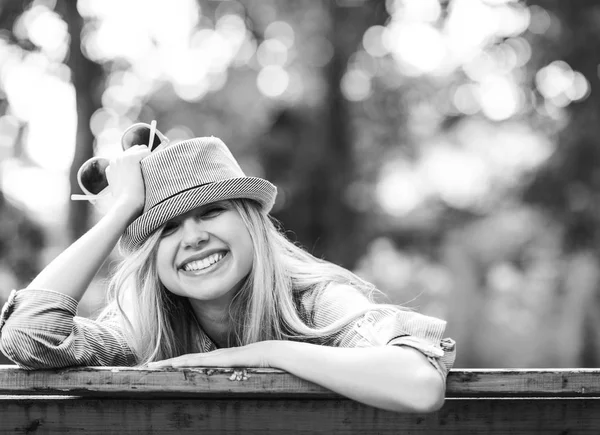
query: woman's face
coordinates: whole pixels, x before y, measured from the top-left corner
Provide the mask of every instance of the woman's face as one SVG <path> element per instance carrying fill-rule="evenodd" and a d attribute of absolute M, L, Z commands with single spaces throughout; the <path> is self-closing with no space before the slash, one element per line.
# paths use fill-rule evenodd
<path fill-rule="evenodd" d="M 249 273 L 253 262 L 253 246 L 249 232 L 237 210 L 227 200 L 202 206 L 169 221 L 164 228 L 157 248 L 157 269 L 160 280 L 169 291 L 178 295 L 202 301 L 213 301 L 228 304 L 238 290 Z"/>

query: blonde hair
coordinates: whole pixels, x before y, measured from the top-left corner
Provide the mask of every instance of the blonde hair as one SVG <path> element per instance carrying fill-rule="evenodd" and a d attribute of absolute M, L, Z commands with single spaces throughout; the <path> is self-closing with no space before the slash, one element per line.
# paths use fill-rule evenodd
<path fill-rule="evenodd" d="M 253 266 L 241 288 L 234 297 L 230 306 L 230 345 L 244 345 L 263 340 L 304 340 L 325 343 L 351 321 L 374 307 L 370 306 L 348 315 L 323 328 L 317 328 L 304 321 L 299 312 L 300 299 L 307 292 L 322 292 L 331 282 L 349 285 L 359 290 L 369 298 L 377 291 L 374 286 L 346 269 L 324 260 L 317 258 L 288 240 L 275 225 L 271 217 L 259 209 L 258 204 L 251 200 L 236 199 L 229 201 L 240 215 L 250 234 L 253 244 Z M 159 280 L 156 265 L 156 252 L 162 228 L 158 228 L 136 251 L 127 252 L 110 280 L 108 294 L 109 304 L 100 317 L 117 316 L 121 322 L 127 339 L 137 358 L 139 364 L 174 357 L 182 354 L 202 351 L 199 347 L 200 327 L 188 299 L 169 292 Z M 388 306 L 378 305 L 382 309 Z"/>

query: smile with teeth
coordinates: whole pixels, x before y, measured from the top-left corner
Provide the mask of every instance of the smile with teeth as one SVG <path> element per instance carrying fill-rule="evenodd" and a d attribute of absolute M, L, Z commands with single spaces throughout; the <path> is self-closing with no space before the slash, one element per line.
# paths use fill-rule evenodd
<path fill-rule="evenodd" d="M 213 254 L 200 260 L 192 261 L 183 265 L 182 269 L 186 271 L 197 271 L 205 269 L 218 262 L 226 255 L 224 252 L 220 252 Z"/>

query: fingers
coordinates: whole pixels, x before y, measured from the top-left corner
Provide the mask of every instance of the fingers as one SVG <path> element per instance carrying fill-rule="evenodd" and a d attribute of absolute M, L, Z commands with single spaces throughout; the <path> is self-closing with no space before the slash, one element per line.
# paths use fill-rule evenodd
<path fill-rule="evenodd" d="M 140 161 L 151 153 L 150 149 L 145 145 L 135 145 L 121 153 L 121 154 L 112 160 L 111 162 L 129 161 Z"/>
<path fill-rule="evenodd" d="M 185 355 L 178 357 L 148 363 L 148 367 L 153 369 L 168 368 L 173 367 L 173 368 L 198 366 L 205 362 L 202 361 L 202 354 L 193 354 L 191 355 Z"/>
<path fill-rule="evenodd" d="M 149 362 L 147 365 L 148 368 L 155 369 L 159 369 L 164 368 L 171 367 L 171 365 L 170 360 L 162 360 L 164 361 Z"/>

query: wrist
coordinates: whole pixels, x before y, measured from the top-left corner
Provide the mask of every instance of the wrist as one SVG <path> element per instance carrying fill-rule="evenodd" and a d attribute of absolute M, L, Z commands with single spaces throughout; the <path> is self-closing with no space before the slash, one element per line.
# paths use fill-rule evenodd
<path fill-rule="evenodd" d="M 308 344 L 299 342 L 279 340 L 273 340 L 269 341 L 264 341 L 266 348 L 263 353 L 265 361 L 268 367 L 281 369 L 282 370 L 288 370 L 290 360 L 294 360 L 302 349 L 302 348 Z"/>
<path fill-rule="evenodd" d="M 130 202 L 122 200 L 119 200 L 113 205 L 107 214 L 107 216 L 120 222 L 123 226 L 123 230 L 140 215 L 143 209 L 143 205 L 135 205 Z"/>

